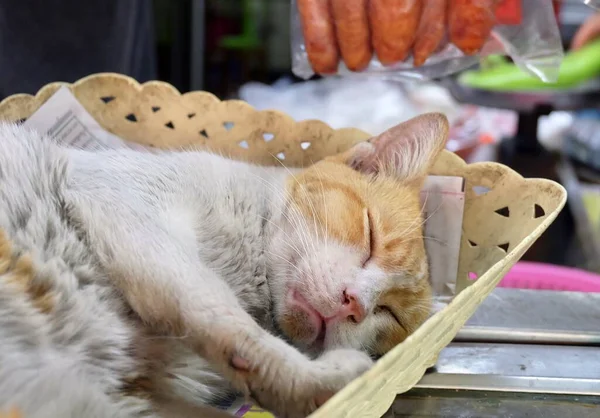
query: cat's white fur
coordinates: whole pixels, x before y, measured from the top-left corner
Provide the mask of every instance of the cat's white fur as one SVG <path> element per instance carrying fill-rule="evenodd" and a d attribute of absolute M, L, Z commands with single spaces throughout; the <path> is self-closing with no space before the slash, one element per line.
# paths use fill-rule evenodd
<path fill-rule="evenodd" d="M 31 253 L 38 280 L 50 283 L 56 307 L 49 314 L 36 312 L 26 298 L 0 282 L 0 406 L 18 405 L 28 417 L 109 417 L 154 416 L 154 409 L 143 397 L 123 395 L 124 384 L 148 373 L 166 399 L 177 394 L 192 402 L 212 401 L 216 390 L 229 385 L 248 393 L 284 416 L 300 416 L 314 409 L 318 396 L 340 389 L 370 366 L 372 360 L 358 350 L 334 349 L 313 360 L 276 336 L 272 327 L 271 292 L 281 292 L 274 281 L 266 282 L 271 259 L 279 257 L 273 244 L 285 241 L 280 223 L 284 203 L 283 187 L 289 171 L 256 167 L 200 152 L 146 154 L 132 151 L 110 151 L 99 153 L 62 149 L 37 134 L 11 124 L 0 125 L 0 224 L 19 253 Z M 235 354 L 248 362 L 252 372 L 237 371 L 230 363 Z M 155 359 L 147 345 L 156 345 L 162 357 Z"/>

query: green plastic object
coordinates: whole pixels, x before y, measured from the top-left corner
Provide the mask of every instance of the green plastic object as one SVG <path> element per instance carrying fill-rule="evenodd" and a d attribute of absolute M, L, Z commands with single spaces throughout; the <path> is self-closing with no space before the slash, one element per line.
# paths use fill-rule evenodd
<path fill-rule="evenodd" d="M 460 75 L 458 79 L 461 84 L 468 87 L 493 91 L 529 91 L 552 90 L 563 90 L 572 88 L 591 80 L 600 75 L 600 40 L 596 40 L 576 51 L 567 53 L 560 67 L 557 83 L 545 83 L 536 77 L 521 70 L 515 64 L 495 61 L 493 66 L 480 70 L 468 71 Z"/>
<path fill-rule="evenodd" d="M 264 6 L 262 2 L 255 0 L 243 0 L 243 14 L 242 33 L 238 35 L 227 36 L 222 39 L 219 44 L 223 48 L 231 50 L 248 50 L 257 49 L 262 43 L 259 36 L 259 31 L 257 22 L 261 11 Z"/>

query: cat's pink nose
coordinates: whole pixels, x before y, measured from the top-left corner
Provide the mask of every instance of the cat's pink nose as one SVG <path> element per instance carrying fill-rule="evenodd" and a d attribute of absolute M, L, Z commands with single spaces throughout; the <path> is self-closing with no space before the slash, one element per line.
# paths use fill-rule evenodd
<path fill-rule="evenodd" d="M 354 322 L 358 323 L 362 322 L 365 316 L 365 310 L 358 298 L 355 292 L 349 289 L 345 289 L 343 293 L 343 305 L 340 313 L 342 317 L 348 318 Z"/>

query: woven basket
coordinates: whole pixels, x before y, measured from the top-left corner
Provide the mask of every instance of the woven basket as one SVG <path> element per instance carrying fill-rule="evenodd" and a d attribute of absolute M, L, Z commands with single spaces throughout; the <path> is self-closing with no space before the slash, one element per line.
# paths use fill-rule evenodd
<path fill-rule="evenodd" d="M 431 174 L 461 176 L 466 179 L 465 209 L 457 285 L 459 293 L 447 307 L 432 317 L 410 337 L 379 360 L 373 368 L 350 384 L 313 414 L 313 418 L 362 417 L 381 417 L 389 407 L 397 394 L 407 391 L 419 381 L 427 368 L 434 365 L 439 354 L 510 268 L 553 221 L 565 204 L 566 192 L 560 185 L 545 179 L 525 179 L 505 166 L 489 162 L 469 165 L 452 153 L 445 151 L 438 159 Z M 258 111 L 242 101 L 220 101 L 210 93 L 196 92 L 181 94 L 169 84 L 155 81 L 141 85 L 131 78 L 116 74 L 95 74 L 68 86 L 82 104 L 105 129 L 127 140 L 162 148 L 198 145 L 245 160 L 267 165 L 279 165 L 281 161 L 290 166 L 305 166 L 325 157 L 346 150 L 357 142 L 371 137 L 368 133 L 355 129 L 333 129 L 319 121 L 296 122 L 284 114 L 273 111 Z M 20 94 L 9 97 L 0 103 L 0 119 L 15 121 L 26 119 L 64 83 L 51 83 L 42 88 L 35 96 Z"/>

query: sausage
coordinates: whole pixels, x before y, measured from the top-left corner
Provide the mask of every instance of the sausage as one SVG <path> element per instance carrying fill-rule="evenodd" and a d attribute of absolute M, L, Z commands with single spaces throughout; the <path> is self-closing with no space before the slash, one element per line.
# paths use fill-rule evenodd
<path fill-rule="evenodd" d="M 498 1 L 496 0 L 449 0 L 448 23 L 450 41 L 466 55 L 473 55 L 477 53 L 481 50 L 488 39 L 495 24 L 495 11 Z"/>
<path fill-rule="evenodd" d="M 319 74 L 333 74 L 337 71 L 339 60 L 339 52 L 335 32 L 335 28 L 328 0 L 298 0 L 298 10 L 300 17 L 305 46 L 310 64 L 315 72 Z"/>
<path fill-rule="evenodd" d="M 372 57 L 372 50 L 370 37 L 368 13 L 367 6 L 369 0 L 331 0 L 332 15 L 334 19 L 339 49 L 343 60 L 348 69 L 355 71 L 363 70 L 369 63 Z"/>
<path fill-rule="evenodd" d="M 445 37 L 446 31 L 447 0 L 423 0 L 423 9 L 413 49 L 413 62 L 416 67 L 423 65 L 429 57 L 440 45 Z"/>
<path fill-rule="evenodd" d="M 370 0 L 369 5 L 369 16 L 373 46 L 380 62 L 384 65 L 389 65 L 406 59 L 410 53 L 413 45 L 420 20 L 423 0 Z"/>

